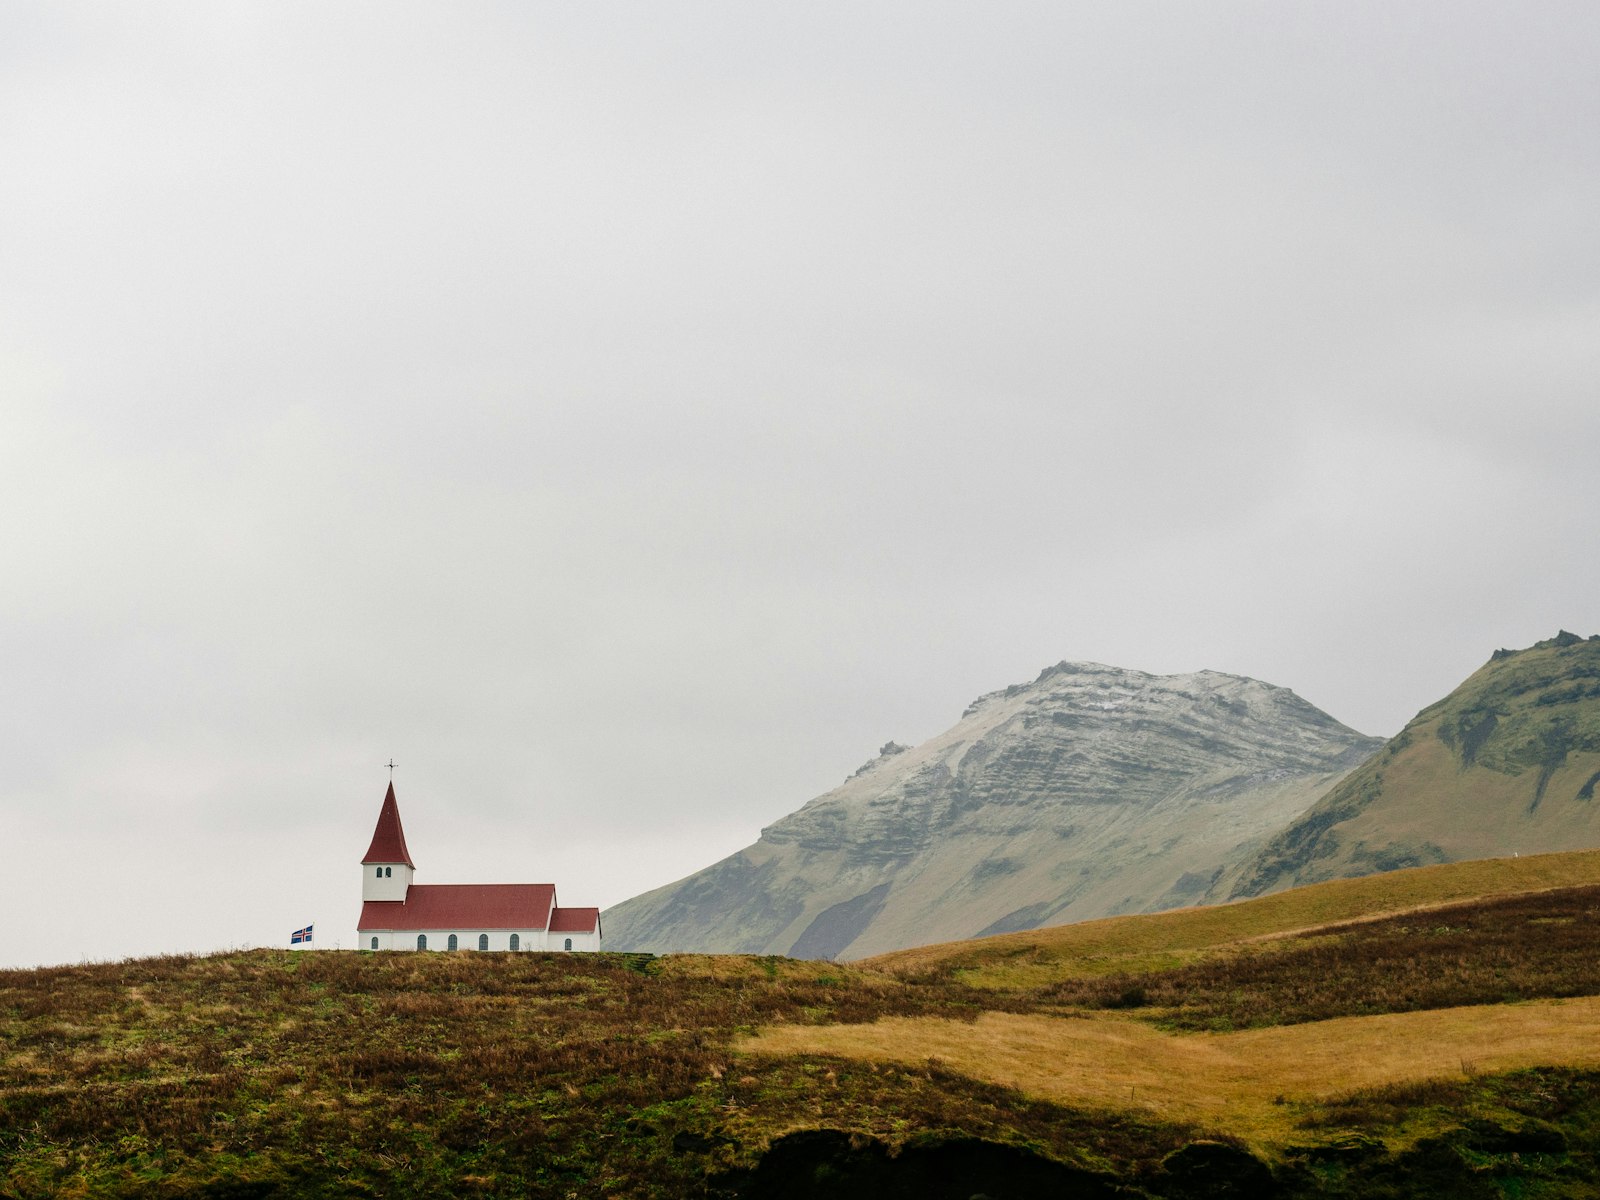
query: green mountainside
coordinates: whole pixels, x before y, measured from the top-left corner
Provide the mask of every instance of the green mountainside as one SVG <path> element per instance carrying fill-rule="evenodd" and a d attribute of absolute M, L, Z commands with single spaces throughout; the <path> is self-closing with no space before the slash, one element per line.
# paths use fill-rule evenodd
<path fill-rule="evenodd" d="M 1523 651 L 1502 650 L 1445 698 L 1423 710 L 1376 755 L 1255 852 L 1224 874 L 1208 893 L 1209 901 L 1246 897 L 1326 879 L 1363 875 L 1417 865 L 1600 846 L 1600 636 L 1584 639 L 1564 631 Z"/>

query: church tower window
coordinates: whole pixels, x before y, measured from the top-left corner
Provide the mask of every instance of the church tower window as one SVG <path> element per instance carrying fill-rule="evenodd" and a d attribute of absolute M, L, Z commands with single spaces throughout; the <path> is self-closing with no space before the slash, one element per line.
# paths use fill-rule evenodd
<path fill-rule="evenodd" d="M 383 874 L 385 878 L 392 877 L 392 867 L 385 867 L 383 870 Z"/>
<path fill-rule="evenodd" d="M 381 878 L 383 874 L 383 870 L 382 867 L 375 867 L 375 877 Z"/>

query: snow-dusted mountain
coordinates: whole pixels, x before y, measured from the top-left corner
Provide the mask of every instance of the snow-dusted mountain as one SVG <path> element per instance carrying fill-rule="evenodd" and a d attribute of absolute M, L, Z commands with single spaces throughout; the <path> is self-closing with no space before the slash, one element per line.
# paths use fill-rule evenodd
<path fill-rule="evenodd" d="M 849 780 L 766 829 L 754 845 L 676 883 L 628 900 L 603 914 L 608 947 L 661 951 L 743 952 L 853 958 L 900 947 L 1125 912 L 1150 911 L 1198 902 L 1229 867 L 1283 828 L 1383 743 L 1344 726 L 1286 689 L 1215 671 L 1162 677 L 1090 663 L 1060 663 L 1032 681 L 978 698 L 949 731 L 913 749 L 890 744 Z"/>

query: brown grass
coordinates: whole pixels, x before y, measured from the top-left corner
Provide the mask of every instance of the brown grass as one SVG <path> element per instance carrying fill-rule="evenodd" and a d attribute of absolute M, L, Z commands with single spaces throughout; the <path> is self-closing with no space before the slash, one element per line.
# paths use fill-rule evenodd
<path fill-rule="evenodd" d="M 731 1039 L 763 1023 L 870 1021 L 895 1014 L 975 1018 L 980 996 L 953 985 L 914 985 L 832 964 L 738 957 L 654 960 L 623 955 L 256 953 L 167 958 L 0 973 L 0 1197 L 175 1194 L 213 1184 L 274 1184 L 293 1194 L 584 1196 L 678 1197 L 694 1191 L 709 1169 L 756 1152 L 770 1131 L 821 1124 L 903 1138 L 908 1129 L 952 1128 L 1030 1139 L 1070 1159 L 1077 1125 L 1066 1115 L 979 1081 L 927 1072 L 885 1074 L 845 1063 L 829 1074 L 792 1062 L 729 1070 Z M 1125 1154 L 1159 1153 L 1177 1144 L 1180 1134 L 1121 1117 Z M 674 1138 L 731 1127 L 749 1144 L 723 1139 L 714 1154 L 681 1154 Z"/>
<path fill-rule="evenodd" d="M 1425 920 L 1386 919 L 1251 942 L 1358 904 L 1322 900 L 1157 916 L 1060 931 L 1023 976 L 1044 982 L 1034 989 L 995 987 L 1009 968 L 990 943 L 963 949 L 985 988 L 968 988 L 950 964 L 904 973 L 767 957 L 256 952 L 0 972 L 0 1196 L 203 1194 L 209 1188 L 281 1187 L 291 1195 L 685 1196 L 722 1168 L 747 1164 L 776 1133 L 825 1125 L 898 1143 L 937 1132 L 1024 1143 L 1063 1160 L 1140 1179 L 1196 1130 L 1280 1145 L 1286 1137 L 1323 1141 L 1465 1095 L 1511 1108 L 1543 1089 L 1567 1098 L 1596 1091 L 1598 1076 L 1500 1083 L 1481 1074 L 1530 1065 L 1590 1066 L 1600 1044 L 1600 999 L 1453 1009 L 1182 1037 L 1144 1020 L 1223 1012 L 1241 996 L 1276 1020 L 1294 1017 L 1293 997 L 1307 982 L 1397 1007 L 1384 982 L 1443 988 L 1430 1003 L 1484 974 L 1516 967 L 1524 991 L 1567 987 L 1600 959 L 1588 897 L 1549 891 L 1479 906 L 1476 917 L 1430 908 Z M 1127 987 L 1111 970 L 1202 954 L 1211 961 L 1148 978 L 1188 983 L 1164 1008 L 1062 1015 L 1074 985 Z M 1517 882 L 1562 877 L 1580 856 L 1513 868 Z M 1600 1101 L 1571 1120 L 1580 1137 L 1600 1128 Z M 1062 951 L 1098 945 L 1105 961 L 1091 969 Z M 1383 890 L 1387 900 L 1419 890 L 1415 883 Z M 1344 947 L 1349 960 L 1316 957 Z"/>
<path fill-rule="evenodd" d="M 1223 1030 L 1357 1015 L 1600 994 L 1600 887 L 1549 890 L 1418 910 L 1399 916 L 1324 927 L 1306 933 L 1236 946 L 1233 952 L 1165 971 L 1067 979 L 1039 991 L 1037 997 L 1066 1006 L 1121 1008 L 1154 1006 L 1153 1017 L 1173 1028 Z"/>

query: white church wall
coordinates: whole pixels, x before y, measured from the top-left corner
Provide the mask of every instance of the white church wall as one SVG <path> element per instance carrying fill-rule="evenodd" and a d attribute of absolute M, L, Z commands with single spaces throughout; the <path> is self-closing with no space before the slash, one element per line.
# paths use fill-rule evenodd
<path fill-rule="evenodd" d="M 371 949 L 374 936 L 379 940 L 378 950 L 416 950 L 419 933 L 427 935 L 427 951 L 447 951 L 449 936 L 453 933 L 458 937 L 458 952 L 476 952 L 479 948 L 479 938 L 486 934 L 488 938 L 488 951 L 508 951 L 510 938 L 514 932 L 519 938 L 519 951 L 544 950 L 551 947 L 546 945 L 547 932 L 543 930 L 491 930 L 458 928 L 445 930 L 369 930 L 359 933 L 356 945 L 364 949 Z"/>
<path fill-rule="evenodd" d="M 418 934 L 426 934 L 428 951 L 447 951 L 449 935 L 454 933 L 458 940 L 458 952 L 478 951 L 480 937 L 487 934 L 489 951 L 509 951 L 511 934 L 517 934 L 519 941 L 518 951 L 565 951 L 567 940 L 571 939 L 571 950 L 592 952 L 600 950 L 600 936 L 595 933 L 552 933 L 545 930 L 506 930 L 453 929 L 449 930 L 368 930 L 357 933 L 355 945 L 364 950 L 416 950 Z"/>
<path fill-rule="evenodd" d="M 389 864 L 362 864 L 363 878 L 362 901 L 403 901 L 412 882 L 413 869 L 402 863 Z M 362 944 L 370 946 L 370 937 Z"/>
<path fill-rule="evenodd" d="M 546 936 L 545 949 L 561 951 L 568 949 L 567 943 L 570 939 L 570 949 L 575 952 L 580 951 L 598 951 L 600 947 L 600 936 L 598 932 L 591 933 L 573 932 L 549 932 Z"/>

